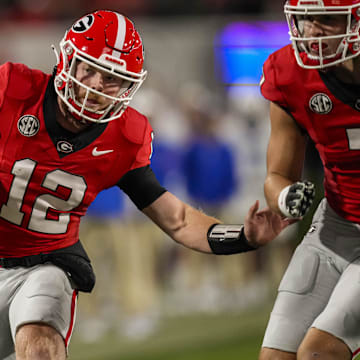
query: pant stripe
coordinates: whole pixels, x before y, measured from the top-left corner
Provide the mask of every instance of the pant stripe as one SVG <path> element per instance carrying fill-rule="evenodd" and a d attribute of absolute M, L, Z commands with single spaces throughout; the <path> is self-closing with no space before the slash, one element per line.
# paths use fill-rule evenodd
<path fill-rule="evenodd" d="M 65 344 L 66 348 L 67 348 L 71 338 L 74 327 L 75 320 L 76 316 L 76 308 L 78 291 L 76 290 L 73 291 L 73 292 L 71 304 L 71 316 L 69 328 L 65 338 Z"/>

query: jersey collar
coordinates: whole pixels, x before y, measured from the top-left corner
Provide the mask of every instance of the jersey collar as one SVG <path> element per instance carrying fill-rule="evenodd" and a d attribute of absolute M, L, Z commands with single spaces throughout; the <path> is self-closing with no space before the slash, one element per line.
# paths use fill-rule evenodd
<path fill-rule="evenodd" d="M 351 84 L 342 82 L 336 77 L 334 73 L 330 71 L 326 72 L 319 71 L 319 75 L 326 86 L 337 99 L 348 105 L 357 111 L 360 111 L 360 85 L 356 84 Z"/>
<path fill-rule="evenodd" d="M 75 134 L 61 127 L 56 120 L 56 110 L 58 106 L 57 99 L 57 95 L 54 88 L 54 79 L 52 75 L 47 86 L 43 105 L 44 119 L 46 129 L 51 139 L 55 146 L 60 158 L 67 156 L 84 148 L 90 144 L 104 132 L 108 124 L 109 123 L 93 124 L 87 129 L 77 134 Z"/>

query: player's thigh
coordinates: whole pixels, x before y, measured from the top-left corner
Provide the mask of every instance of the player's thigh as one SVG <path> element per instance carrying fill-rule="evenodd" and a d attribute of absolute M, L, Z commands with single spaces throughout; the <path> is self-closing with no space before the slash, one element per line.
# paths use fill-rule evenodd
<path fill-rule="evenodd" d="M 262 348 L 260 352 L 259 359 L 260 360 L 296 360 L 296 353 L 292 353 L 274 349 L 268 348 Z"/>
<path fill-rule="evenodd" d="M 348 346 L 341 340 L 333 335 L 315 328 L 311 328 L 306 335 L 305 338 L 299 348 L 297 356 L 297 360 L 305 360 L 312 359 L 315 357 L 320 360 L 322 359 L 327 360 L 352 360 L 352 353 Z"/>
<path fill-rule="evenodd" d="M 32 323 L 34 324 L 28 324 L 20 325 L 16 333 L 15 346 L 17 359 L 27 359 L 29 352 L 33 358 L 44 356 L 50 356 L 51 359 L 64 360 L 66 359 L 66 346 L 63 338 L 55 329 L 48 325 L 37 323 L 39 324 Z"/>
<path fill-rule="evenodd" d="M 0 359 L 7 359 L 5 360 L 15 359 L 14 355 L 11 357 L 14 352 L 14 343 L 11 334 L 9 319 L 9 308 L 12 297 L 21 280 L 21 275 L 12 270 L 10 272 L 8 269 L 0 268 Z M 20 280 L 15 280 L 15 278 L 20 279 Z"/>
<path fill-rule="evenodd" d="M 34 324 L 41 323 L 49 326 L 57 331 L 63 339 L 66 347 L 68 345 L 72 332 L 75 319 L 75 314 L 77 294 L 72 288 L 69 280 L 64 272 L 57 267 L 50 264 L 36 266 L 31 269 L 26 279 L 15 295 L 10 306 L 9 313 L 11 332 L 14 339 L 17 331 L 25 324 Z"/>
<path fill-rule="evenodd" d="M 348 265 L 342 274 L 324 310 L 317 318 L 312 325 L 315 328 L 330 334 L 338 341 L 338 345 L 345 343 L 353 353 L 358 352 L 360 348 L 360 305 L 359 301 L 360 297 L 360 257 Z M 319 346 L 322 344 L 319 341 Z"/>
<path fill-rule="evenodd" d="M 311 326 L 315 318 L 323 311 L 334 288 L 339 278 L 339 273 L 334 267 L 333 263 L 325 253 L 310 245 L 302 243 L 296 250 L 292 258 L 278 289 L 278 295 L 264 336 L 263 347 L 280 350 L 285 352 L 296 353 L 306 333 Z"/>

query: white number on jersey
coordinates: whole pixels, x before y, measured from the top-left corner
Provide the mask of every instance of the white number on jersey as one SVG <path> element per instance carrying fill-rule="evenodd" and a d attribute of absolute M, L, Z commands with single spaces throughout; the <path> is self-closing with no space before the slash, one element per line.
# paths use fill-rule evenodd
<path fill-rule="evenodd" d="M 38 196 L 34 202 L 28 227 L 29 230 L 35 231 L 48 234 L 61 234 L 66 233 L 70 218 L 70 214 L 61 212 L 55 220 L 46 218 L 49 209 L 53 209 L 62 212 L 68 212 L 80 205 L 84 197 L 87 185 L 84 179 L 80 176 L 68 173 L 64 171 L 57 169 L 46 174 L 42 183 L 43 187 L 51 190 L 56 191 L 59 186 L 65 187 L 71 191 L 67 201 L 50 194 L 43 194 Z M 36 166 L 36 162 L 30 159 L 24 159 L 15 162 L 11 172 L 14 176 L 10 189 L 7 203 L 2 205 L 0 212 L 0 217 L 21 227 L 24 214 L 21 210 L 28 185 Z"/>
<path fill-rule="evenodd" d="M 348 139 L 349 147 L 350 150 L 360 150 L 360 128 L 349 128 L 351 129 L 346 129 Z"/>

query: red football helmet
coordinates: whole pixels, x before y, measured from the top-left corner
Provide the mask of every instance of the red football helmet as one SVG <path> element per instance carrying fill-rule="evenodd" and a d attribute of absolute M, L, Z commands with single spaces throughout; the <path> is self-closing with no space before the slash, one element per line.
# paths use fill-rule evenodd
<path fill-rule="evenodd" d="M 78 20 L 66 33 L 60 44 L 60 56 L 57 56 L 57 69 L 54 81 L 55 89 L 58 95 L 66 105 L 71 114 L 78 118 L 100 123 L 116 119 L 123 113 L 130 101 L 145 79 L 147 73 L 143 68 L 144 55 L 142 41 L 132 22 L 127 17 L 112 11 L 100 10 L 87 15 Z M 90 88 L 75 78 L 76 65 L 80 62 L 84 62 L 104 73 L 122 80 L 122 88 L 116 96 L 110 96 Z M 103 96 L 112 103 L 105 109 L 100 111 L 95 111 L 85 106 L 89 96 Z M 76 98 L 75 85 L 86 90 L 85 100 L 81 101 Z"/>
<path fill-rule="evenodd" d="M 285 2 L 284 10 L 289 27 L 290 38 L 292 42 L 298 64 L 303 68 L 318 69 L 329 67 L 340 63 L 359 55 L 360 51 L 360 37 L 359 33 L 360 21 L 360 0 L 289 0 Z M 309 37 L 305 37 L 303 33 L 303 21 L 300 20 L 308 17 L 322 15 L 330 16 L 333 15 L 342 15 L 346 16 L 347 21 L 345 33 L 329 36 Z M 339 44 L 335 52 L 325 55 L 323 53 L 324 41 L 338 38 Z M 319 54 L 317 55 L 311 54 L 307 44 L 310 40 L 318 42 Z"/>

